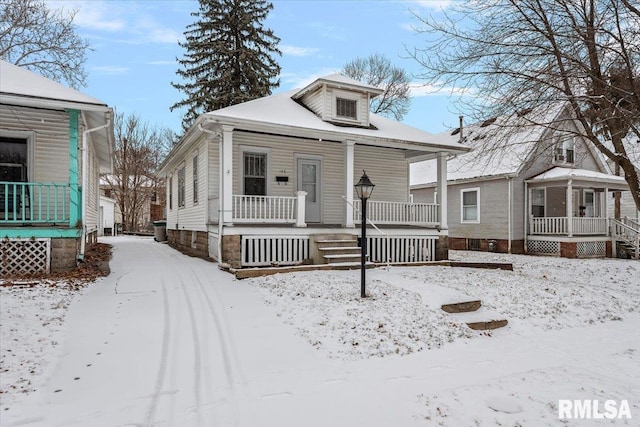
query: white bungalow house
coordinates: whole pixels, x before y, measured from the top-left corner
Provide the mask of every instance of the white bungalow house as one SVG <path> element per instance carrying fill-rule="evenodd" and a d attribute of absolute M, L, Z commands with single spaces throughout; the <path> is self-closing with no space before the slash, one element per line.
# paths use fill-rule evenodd
<path fill-rule="evenodd" d="M 86 247 L 97 239 L 99 224 L 99 172 L 111 172 L 113 144 L 112 109 L 103 102 L 34 73 L 0 60 L 0 239 L 0 274 L 47 272 L 71 269 L 83 258 Z"/>
<path fill-rule="evenodd" d="M 510 117 L 502 117 L 482 123 L 445 132 L 442 136 L 448 137 L 451 142 L 463 140 L 475 150 L 471 153 L 459 156 L 449 161 L 448 176 L 448 201 L 449 249 L 472 250 L 489 250 L 501 252 L 558 255 L 566 257 L 594 257 L 613 256 L 626 239 L 637 248 L 639 228 L 635 208 L 622 214 L 630 216 L 624 226 L 608 217 L 615 192 L 628 191 L 628 186 L 624 178 L 612 174 L 600 155 L 585 140 L 578 136 L 577 126 L 564 109 L 560 108 L 555 111 L 525 111 Z M 411 165 L 411 194 L 415 202 L 431 202 L 437 190 L 434 166 L 427 161 Z M 495 149 L 496 140 L 506 142 L 506 148 Z M 538 123 L 521 129 L 523 124 Z M 616 227 L 612 240 L 612 225 Z"/>
<path fill-rule="evenodd" d="M 354 186 L 365 169 L 375 188 L 367 206 L 369 222 L 376 225 L 368 234 L 368 252 L 372 261 L 410 262 L 447 258 L 446 193 L 446 160 L 448 156 L 467 152 L 468 148 L 453 140 L 441 141 L 433 135 L 371 113 L 368 109 L 370 99 L 381 94 L 382 90 L 336 74 L 317 79 L 302 89 L 276 94 L 201 115 L 162 164 L 161 172 L 167 179 L 167 233 L 170 244 L 195 251 L 236 267 L 356 261 L 360 252 L 357 242 L 360 220 L 360 201 L 354 198 Z M 441 189 L 439 200 L 417 204 L 409 202 L 409 162 L 434 158 L 439 172 Z"/>

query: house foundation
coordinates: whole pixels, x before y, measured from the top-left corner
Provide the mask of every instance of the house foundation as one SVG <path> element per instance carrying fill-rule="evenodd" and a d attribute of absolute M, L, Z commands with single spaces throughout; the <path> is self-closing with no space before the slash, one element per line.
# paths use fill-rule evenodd
<path fill-rule="evenodd" d="M 170 246 L 186 254 L 205 258 L 209 258 L 209 245 L 208 232 L 189 230 L 177 230 L 167 229 L 167 241 Z"/>

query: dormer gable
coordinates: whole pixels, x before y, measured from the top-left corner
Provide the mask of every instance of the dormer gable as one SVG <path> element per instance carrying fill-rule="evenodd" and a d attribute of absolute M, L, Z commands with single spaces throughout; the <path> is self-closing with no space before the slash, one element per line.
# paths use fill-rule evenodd
<path fill-rule="evenodd" d="M 365 84 L 345 76 L 337 74 L 333 74 L 317 79 L 293 95 L 292 99 L 301 104 L 313 112 L 324 121 L 341 126 L 370 127 L 369 106 L 372 99 L 382 94 L 383 90 L 375 86 Z"/>

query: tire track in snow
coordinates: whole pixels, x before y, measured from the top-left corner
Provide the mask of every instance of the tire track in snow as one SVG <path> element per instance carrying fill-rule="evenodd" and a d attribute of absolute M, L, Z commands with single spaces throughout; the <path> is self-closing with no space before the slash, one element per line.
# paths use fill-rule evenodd
<path fill-rule="evenodd" d="M 164 279 L 162 279 L 163 311 L 163 331 L 161 351 L 160 361 L 153 394 L 145 416 L 144 426 L 153 426 L 159 398 L 160 397 L 166 375 L 169 349 L 170 333 L 171 320 L 170 316 L 169 301 L 166 285 Z"/>
<path fill-rule="evenodd" d="M 227 326 L 229 323 L 226 318 L 224 309 L 220 303 L 221 299 L 219 293 L 209 277 L 203 279 L 196 272 L 195 266 L 203 260 L 188 258 L 187 260 L 190 266 L 189 271 L 203 296 L 218 336 L 220 345 L 219 349 L 223 359 L 224 368 L 227 384 L 231 393 L 231 397 L 229 401 L 234 426 L 253 425 L 253 421 L 248 423 L 241 417 L 245 414 L 249 414 L 250 411 L 241 411 L 238 402 L 240 398 L 248 396 L 246 381 L 243 376 L 241 368 L 236 362 L 238 359 L 235 353 L 235 348 Z M 212 291 L 215 297 L 213 300 L 208 291 Z M 205 288 L 205 282 L 209 285 Z"/>

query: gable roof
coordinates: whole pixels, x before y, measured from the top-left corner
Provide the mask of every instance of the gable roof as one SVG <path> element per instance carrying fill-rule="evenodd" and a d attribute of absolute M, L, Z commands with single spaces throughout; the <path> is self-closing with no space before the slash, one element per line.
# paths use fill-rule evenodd
<path fill-rule="evenodd" d="M 522 170 L 535 147 L 548 131 L 552 130 L 549 126 L 556 121 L 558 117 L 564 110 L 564 106 L 559 105 L 555 108 L 543 108 L 521 112 L 516 114 L 496 118 L 464 127 L 462 131 L 464 144 L 472 148 L 472 152 L 460 155 L 449 160 L 447 166 L 448 181 L 465 180 L 495 177 L 516 176 Z M 437 181 L 436 168 L 428 161 L 411 164 L 410 179 L 411 186 L 419 186 L 433 183 Z M 438 134 L 443 138 L 448 138 L 452 140 L 460 140 L 460 129 L 454 129 Z"/>
<path fill-rule="evenodd" d="M 88 129 L 97 128 L 106 124 L 106 127 L 91 133 L 90 137 L 94 144 L 100 162 L 101 172 L 109 172 L 112 168 L 113 139 L 114 140 L 112 123 L 113 111 L 106 103 L 74 89 L 69 88 L 59 83 L 40 75 L 0 59 L 0 104 L 58 110 L 72 109 L 81 111 Z"/>

